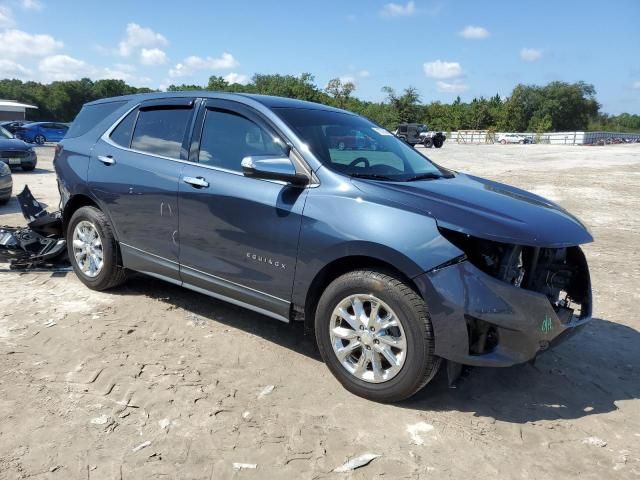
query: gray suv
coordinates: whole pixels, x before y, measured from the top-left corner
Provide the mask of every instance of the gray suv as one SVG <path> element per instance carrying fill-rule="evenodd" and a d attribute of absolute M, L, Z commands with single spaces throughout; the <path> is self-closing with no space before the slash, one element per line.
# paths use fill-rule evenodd
<path fill-rule="evenodd" d="M 513 187 L 447 169 L 436 164 L 381 127 L 353 113 L 317 104 L 269 96 L 204 92 L 146 94 L 101 100 L 86 104 L 57 148 L 54 162 L 62 200 L 62 225 L 71 262 L 80 280 L 91 289 L 106 290 L 124 282 L 130 270 L 142 272 L 285 322 L 304 321 L 314 332 L 321 355 L 336 378 L 353 393 L 381 402 L 399 401 L 416 393 L 434 377 L 444 359 L 453 378 L 462 366 L 508 366 L 528 361 L 545 349 L 582 328 L 591 317 L 591 287 L 587 263 L 579 245 L 593 241 L 589 232 L 578 219 L 553 202 Z M 340 149 L 330 136 L 339 131 L 364 140 L 355 148 Z"/>

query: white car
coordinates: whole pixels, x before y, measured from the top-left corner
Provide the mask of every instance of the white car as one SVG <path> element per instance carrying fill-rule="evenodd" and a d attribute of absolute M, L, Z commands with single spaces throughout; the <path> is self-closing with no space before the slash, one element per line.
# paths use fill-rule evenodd
<path fill-rule="evenodd" d="M 496 141 L 504 145 L 508 143 L 515 144 L 520 144 L 531 143 L 531 139 L 522 135 L 513 133 L 509 133 L 505 134 L 497 135 Z"/>

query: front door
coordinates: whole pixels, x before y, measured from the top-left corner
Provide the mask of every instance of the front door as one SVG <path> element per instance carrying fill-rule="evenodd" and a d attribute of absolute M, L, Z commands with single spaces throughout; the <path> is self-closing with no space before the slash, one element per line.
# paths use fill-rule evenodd
<path fill-rule="evenodd" d="M 284 142 L 266 122 L 250 109 L 236 102 L 220 100 L 209 100 L 201 120 L 202 128 L 196 126 L 196 131 L 201 133 L 194 143 L 192 163 L 185 166 L 179 188 L 180 232 L 180 259 L 181 277 L 185 284 L 203 289 L 241 304 L 250 304 L 277 318 L 288 319 L 303 207 L 307 190 L 272 181 L 245 177 L 242 173 L 241 161 L 245 156 L 262 155 L 281 157 L 285 155 Z"/>
<path fill-rule="evenodd" d="M 192 99 L 165 100 L 146 103 L 128 114 L 105 139 L 99 140 L 92 153 L 88 175 L 91 191 L 102 204 L 109 216 L 120 243 L 124 264 L 132 269 L 169 278 L 177 281 L 179 277 L 178 258 L 178 185 L 186 154 L 186 147 L 194 108 Z"/>

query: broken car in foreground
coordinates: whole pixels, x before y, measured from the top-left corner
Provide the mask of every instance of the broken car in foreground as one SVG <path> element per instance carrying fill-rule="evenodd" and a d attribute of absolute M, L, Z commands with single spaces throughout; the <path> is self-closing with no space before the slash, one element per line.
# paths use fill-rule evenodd
<path fill-rule="evenodd" d="M 66 242 L 63 235 L 62 222 L 62 216 L 60 212 L 50 214 L 32 195 L 27 186 L 17 197 L 24 216 L 28 223 L 26 227 L 18 227 L 0 226 L 0 261 L 8 262 L 11 270 L 22 270 L 40 268 L 56 269 L 68 267 L 66 252 Z"/>
<path fill-rule="evenodd" d="M 427 385 L 445 359 L 452 379 L 462 366 L 508 366 L 532 360 L 537 354 L 582 328 L 592 315 L 589 271 L 580 245 L 594 240 L 582 223 L 555 203 L 516 188 L 450 170 L 436 164 L 386 130 L 355 114 L 318 104 L 269 96 L 207 92 L 170 92 L 105 99 L 85 105 L 57 149 L 54 163 L 62 199 L 61 229 L 65 232 L 69 259 L 79 279 L 91 289 L 106 290 L 125 282 L 128 270 L 139 271 L 287 322 L 301 320 L 314 330 L 319 350 L 329 369 L 346 388 L 363 397 L 386 402 L 405 399 Z M 340 149 L 329 137 L 333 131 L 347 131 L 355 137 L 372 139 L 355 149 Z"/>

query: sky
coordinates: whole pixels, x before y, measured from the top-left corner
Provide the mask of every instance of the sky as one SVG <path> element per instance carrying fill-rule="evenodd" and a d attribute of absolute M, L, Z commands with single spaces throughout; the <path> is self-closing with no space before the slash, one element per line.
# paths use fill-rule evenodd
<path fill-rule="evenodd" d="M 527 1 L 401 0 L 390 2 L 383 0 L 262 1 L 256 0 L 170 2 L 145 0 L 76 1 L 66 0 L 0 0 L 0 77 L 49 82 L 54 80 L 118 78 L 140 87 L 165 88 L 171 84 L 206 84 L 210 75 L 221 75 L 231 82 L 246 83 L 254 73 L 313 74 L 318 85 L 324 87 L 330 79 L 338 77 L 356 84 L 355 96 L 376 102 L 386 97 L 381 88 L 388 85 L 399 91 L 408 86 L 417 87 L 423 102 L 440 101 L 449 103 L 459 95 L 464 102 L 480 96 L 508 95 L 517 83 L 542 85 L 554 80 L 573 82 L 581 80 L 594 85 L 603 111 L 612 114 L 626 112 L 640 114 L 640 0 Z"/>

